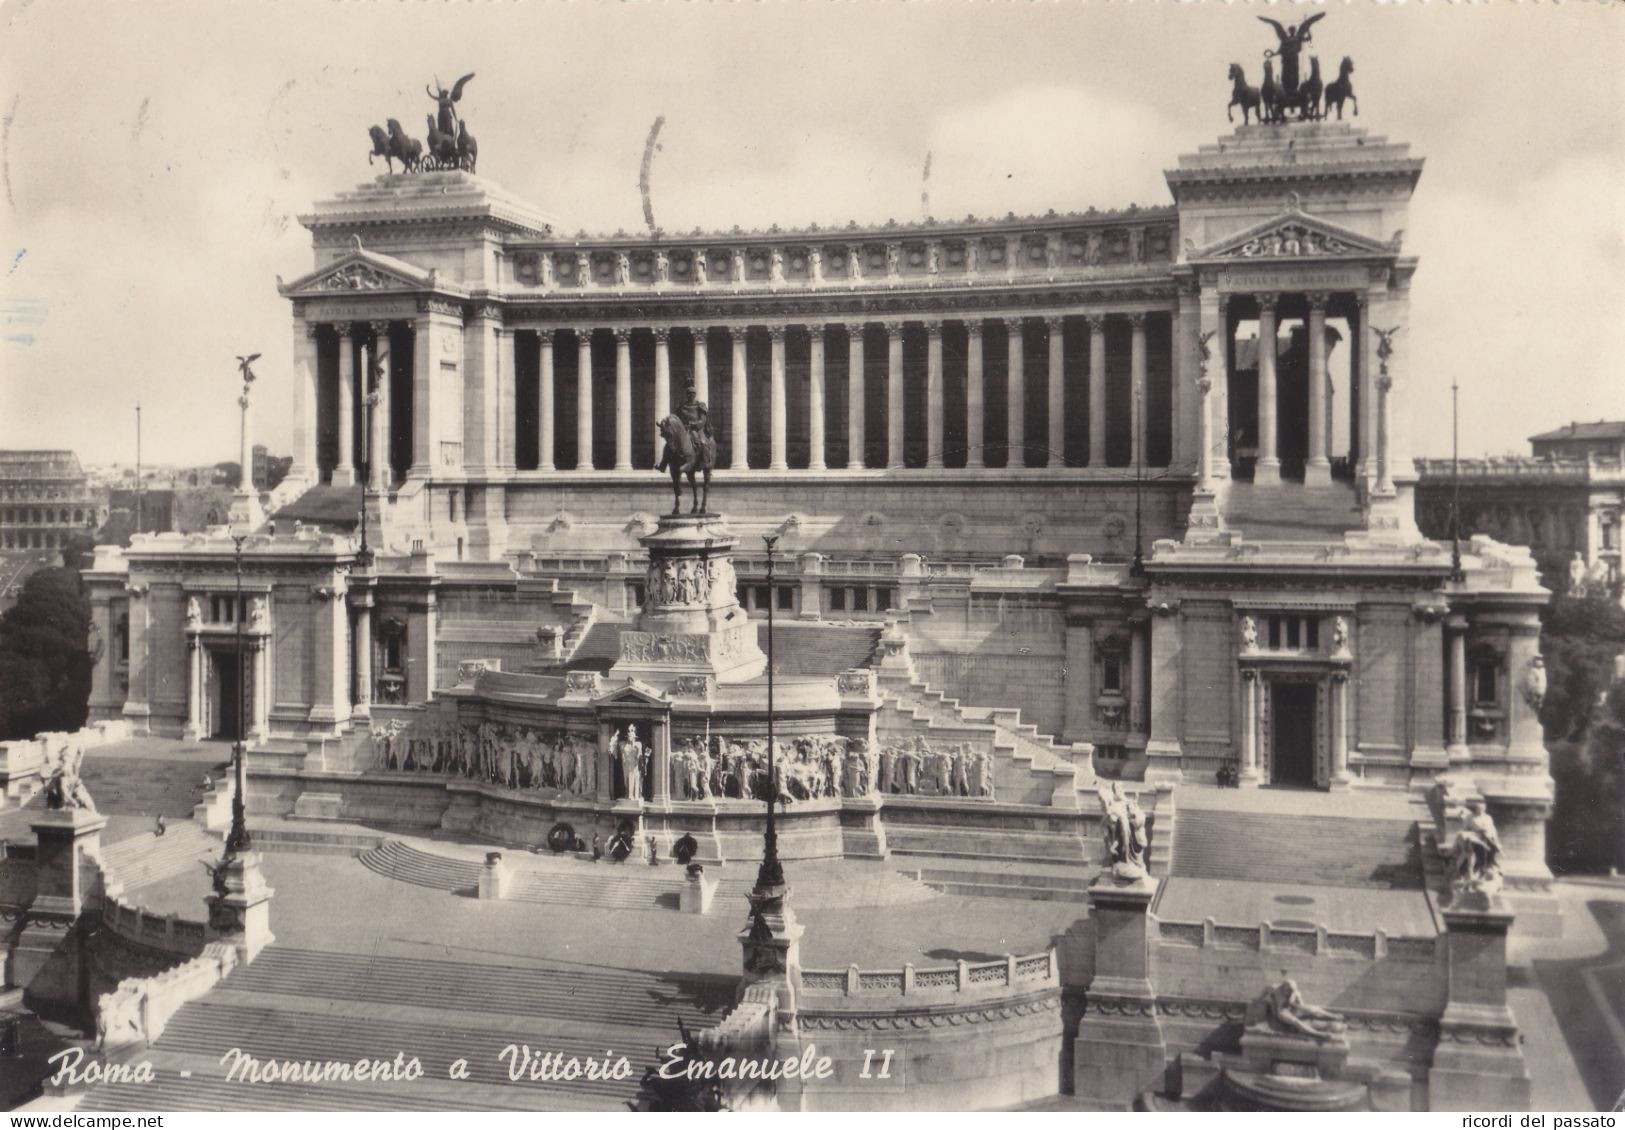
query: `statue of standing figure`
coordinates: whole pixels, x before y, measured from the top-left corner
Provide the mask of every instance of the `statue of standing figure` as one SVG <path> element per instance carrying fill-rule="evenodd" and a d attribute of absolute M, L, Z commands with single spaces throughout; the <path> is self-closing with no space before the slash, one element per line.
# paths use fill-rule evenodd
<path fill-rule="evenodd" d="M 1500 888 L 1502 880 L 1500 860 L 1502 847 L 1494 821 L 1487 811 L 1484 799 L 1476 796 L 1467 799 L 1466 806 L 1460 813 L 1461 824 L 1452 842 L 1450 856 L 1450 873 L 1452 889 L 1459 893 L 1495 894 Z"/>
<path fill-rule="evenodd" d="M 637 800 L 642 798 L 642 773 L 644 757 L 644 746 L 639 742 L 635 725 L 629 725 L 617 743 L 616 752 L 622 771 L 625 799 Z"/>

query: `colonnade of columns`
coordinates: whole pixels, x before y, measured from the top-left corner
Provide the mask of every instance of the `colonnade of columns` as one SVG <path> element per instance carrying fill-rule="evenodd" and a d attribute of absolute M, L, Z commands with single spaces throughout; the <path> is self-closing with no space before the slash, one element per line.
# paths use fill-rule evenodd
<path fill-rule="evenodd" d="M 982 320 L 964 321 L 967 345 L 964 401 L 968 468 L 985 467 L 984 449 L 1003 440 L 1013 449 L 1044 444 L 1041 466 L 1063 466 L 1067 412 L 1089 414 L 1088 467 L 1107 467 L 1106 315 L 1090 315 L 1087 391 L 1066 379 L 1065 340 L 1059 315 L 1041 319 L 1049 332 L 1046 365 L 1048 424 L 1045 438 L 1027 436 L 1026 318 L 1004 318 L 1007 344 L 1004 436 L 989 433 Z M 788 470 L 789 438 L 787 335 L 792 328 L 806 328 L 809 340 L 805 428 L 808 470 L 831 466 L 826 423 L 829 371 L 825 323 L 782 323 L 763 326 L 768 340 L 768 470 Z M 748 431 L 753 393 L 747 379 L 749 326 L 694 326 L 691 368 L 697 399 L 711 403 L 710 344 L 717 335 L 729 343 L 729 469 L 748 468 Z M 861 467 L 875 422 L 867 409 L 867 321 L 834 322 L 847 338 L 847 465 Z M 905 467 L 905 409 L 904 320 L 885 321 L 885 416 L 883 465 L 894 470 Z M 613 471 L 633 470 L 633 334 L 643 327 L 610 327 L 614 338 Z M 944 467 L 945 409 L 943 319 L 919 321 L 926 338 L 924 382 L 927 468 Z M 546 329 L 538 332 L 538 468 L 559 469 L 556 442 L 558 349 L 569 349 L 569 339 Z M 593 379 L 579 376 L 594 373 L 593 330 L 576 330 L 575 424 L 576 470 L 594 470 L 595 403 Z M 1128 314 L 1130 330 L 1131 435 L 1130 466 L 1142 459 L 1145 432 L 1144 391 L 1147 374 L 1146 315 Z M 652 327 L 655 421 L 672 411 L 672 325 Z"/>

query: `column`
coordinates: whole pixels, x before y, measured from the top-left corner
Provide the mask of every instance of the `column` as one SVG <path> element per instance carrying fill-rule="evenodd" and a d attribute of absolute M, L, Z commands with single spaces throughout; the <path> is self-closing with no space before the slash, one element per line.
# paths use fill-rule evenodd
<path fill-rule="evenodd" d="M 1227 326 L 1224 298 L 1213 287 L 1204 287 L 1199 291 L 1196 354 L 1197 380 L 1207 379 L 1208 387 L 1198 398 L 1199 424 L 1207 430 L 1203 448 L 1207 458 L 1207 475 L 1210 481 L 1230 478 L 1227 391 L 1229 377 L 1228 366 Z"/>
<path fill-rule="evenodd" d="M 1309 306 L 1307 325 L 1308 371 L 1308 452 L 1305 475 L 1305 485 L 1330 482 L 1330 467 L 1328 455 L 1329 437 L 1327 426 L 1327 363 L 1325 343 L 1325 315 L 1328 295 L 1324 293 L 1311 293 L 1306 296 Z"/>
<path fill-rule="evenodd" d="M 1045 466 L 1056 467 L 1065 466 L 1065 427 L 1064 354 L 1063 317 L 1051 317 L 1044 319 L 1048 336 L 1048 374 L 1047 385 L 1048 407 L 1048 453 Z"/>
<path fill-rule="evenodd" d="M 353 650 L 352 665 L 355 673 L 356 699 L 352 714 L 357 717 L 369 717 L 372 698 L 372 665 L 371 616 L 372 600 L 370 591 L 362 590 L 359 594 L 360 598 L 354 606 Z"/>
<path fill-rule="evenodd" d="M 252 430 L 250 410 L 250 386 L 245 384 L 239 398 L 240 412 L 240 454 L 238 492 L 242 494 L 250 494 L 254 492 Z"/>
<path fill-rule="evenodd" d="M 317 409 L 318 401 L 316 379 L 318 368 L 316 338 L 317 327 L 296 318 L 294 325 L 294 355 L 293 394 L 294 406 L 292 463 L 287 477 L 295 481 L 306 480 L 314 482 L 317 475 Z"/>
<path fill-rule="evenodd" d="M 935 320 L 925 322 L 928 339 L 926 395 L 928 422 L 927 467 L 941 468 L 943 464 L 944 422 L 943 364 L 942 343 L 942 322 Z"/>
<path fill-rule="evenodd" d="M 581 471 L 594 470 L 593 447 L 593 383 L 591 342 L 592 330 L 577 329 L 576 334 L 578 351 L 577 400 L 577 448 L 578 456 L 577 469 Z"/>
<path fill-rule="evenodd" d="M 864 358 L 864 322 L 852 322 L 845 325 L 848 341 L 848 468 L 863 468 L 866 463 L 866 378 Z"/>
<path fill-rule="evenodd" d="M 493 435 L 492 447 L 497 467 L 502 471 L 510 474 L 516 469 L 517 411 L 517 386 L 516 331 L 500 324 L 495 327 L 494 337 L 496 368 L 492 406 L 489 417 Z"/>
<path fill-rule="evenodd" d="M 904 467 L 904 450 L 903 343 L 902 338 L 903 322 L 891 321 L 885 324 L 888 336 L 887 409 L 887 452 L 886 465 L 888 469 L 900 469 Z"/>
<path fill-rule="evenodd" d="M 187 702 L 187 721 L 183 736 L 183 740 L 194 741 L 202 737 L 204 677 L 203 673 L 204 651 L 199 638 L 195 632 L 189 632 L 187 640 L 188 655 Z"/>
<path fill-rule="evenodd" d="M 1258 297 L 1259 313 L 1257 422 L 1257 457 L 1254 479 L 1256 484 L 1280 483 L 1280 461 L 1277 454 L 1276 331 L 1276 309 L 1278 295 L 1261 293 Z"/>
<path fill-rule="evenodd" d="M 709 385 L 709 359 L 708 354 L 709 326 L 695 326 L 693 330 L 693 380 L 696 392 L 696 399 L 709 405 L 710 392 Z"/>
<path fill-rule="evenodd" d="M 1213 494 L 1212 466 L 1213 454 L 1210 430 L 1211 408 L 1209 395 L 1213 385 L 1204 363 L 1196 378 L 1197 398 L 1197 472 L 1198 476 L 1197 491 L 1204 494 Z"/>
<path fill-rule="evenodd" d="M 368 490 L 381 493 L 389 484 L 390 476 L 388 442 L 389 392 L 388 323 L 374 323 L 374 341 L 369 369 L 373 384 L 367 395 L 369 416 L 367 422 L 368 447 L 366 461 L 368 472 Z"/>
<path fill-rule="evenodd" d="M 351 486 L 357 482 L 354 453 L 355 363 L 351 326 L 346 322 L 335 326 L 338 342 L 338 377 L 337 462 L 332 475 L 332 483 L 336 486 Z"/>
<path fill-rule="evenodd" d="M 1146 316 L 1143 312 L 1130 314 L 1131 332 L 1131 375 L 1132 397 L 1131 425 L 1132 431 L 1131 454 L 1131 465 L 1138 467 L 1143 466 L 1145 439 L 1145 415 L 1146 375 L 1147 371 L 1145 326 Z"/>
<path fill-rule="evenodd" d="M 669 805 L 670 798 L 670 754 L 669 723 L 659 718 L 650 722 L 648 739 L 650 747 L 650 803 L 661 806 Z M 646 845 L 639 844 L 640 851 L 647 853 Z"/>
<path fill-rule="evenodd" d="M 1377 425 L 1377 479 L 1376 494 L 1393 495 L 1395 491 L 1392 475 L 1391 456 L 1392 428 L 1392 397 L 1393 381 L 1387 372 L 1385 363 L 1376 383 L 1379 403 Z"/>
<path fill-rule="evenodd" d="M 1008 407 L 1006 468 L 1024 468 L 1026 460 L 1025 400 L 1024 321 L 1020 318 L 1006 318 L 1005 323 L 1007 331 L 1007 399 Z"/>
<path fill-rule="evenodd" d="M 731 470 L 748 470 L 748 417 L 747 326 L 728 327 L 732 345 L 731 376 Z"/>
<path fill-rule="evenodd" d="M 1449 725 L 1447 753 L 1452 761 L 1467 760 L 1467 689 L 1466 646 L 1467 621 L 1462 615 L 1451 615 L 1444 621 L 1448 639 L 1448 661 Z"/>
<path fill-rule="evenodd" d="M 657 424 L 671 414 L 671 397 L 670 393 L 671 379 L 669 343 L 670 327 L 660 326 L 653 329 L 655 345 L 654 396 L 654 419 Z"/>
<path fill-rule="evenodd" d="M 1106 418 L 1107 413 L 1105 332 L 1106 320 L 1105 315 L 1092 315 L 1087 318 L 1090 338 L 1090 357 L 1088 377 L 1089 393 L 1089 432 L 1088 467 L 1096 469 L 1107 467 Z"/>
<path fill-rule="evenodd" d="M 1258 729 L 1258 700 L 1260 689 L 1256 670 L 1245 668 L 1241 671 L 1242 683 L 1242 731 L 1241 752 L 1242 756 L 1239 779 L 1243 781 L 1256 782 L 1259 777 L 1257 749 Z"/>
<path fill-rule="evenodd" d="M 770 470 L 782 471 L 787 469 L 787 432 L 785 337 L 788 327 L 783 325 L 768 326 L 770 341 Z"/>
<path fill-rule="evenodd" d="M 555 469 L 555 398 L 554 335 L 552 329 L 545 329 L 539 332 L 538 443 L 538 468 L 545 471 Z"/>
<path fill-rule="evenodd" d="M 620 326 L 613 329 L 616 344 L 615 401 L 616 408 L 615 429 L 615 458 L 614 469 L 618 471 L 628 471 L 632 470 L 631 457 L 631 370 L 630 345 L 631 327 Z"/>
<path fill-rule="evenodd" d="M 985 427 L 985 413 L 983 325 L 980 319 L 966 321 L 967 341 L 967 468 L 980 468 L 985 467 L 984 456 L 986 442 Z"/>
<path fill-rule="evenodd" d="M 1349 676 L 1346 670 L 1333 671 L 1331 678 L 1331 759 L 1329 785 L 1334 790 L 1347 788 L 1350 780 L 1347 768 L 1348 752 L 1348 686 Z"/>
<path fill-rule="evenodd" d="M 1144 733 L 1146 729 L 1146 696 L 1144 623 L 1136 621 L 1130 621 L 1130 673 L 1129 729 L 1131 733 Z"/>
<path fill-rule="evenodd" d="M 255 740 L 264 741 L 269 735 L 270 681 L 269 673 L 270 639 L 268 635 L 255 640 L 252 649 L 253 678 L 252 687 L 252 713 L 250 735 Z"/>
<path fill-rule="evenodd" d="M 826 468 L 825 436 L 825 387 L 826 383 L 825 328 L 820 322 L 809 326 L 810 342 L 809 371 L 809 470 L 822 470 Z"/>
<path fill-rule="evenodd" d="M 490 474 L 502 467 L 501 406 L 504 369 L 512 366 L 504 354 L 511 354 L 511 335 L 503 332 L 500 310 L 493 306 L 476 307 L 469 320 L 465 336 L 464 413 L 461 421 L 451 425 L 458 428 L 463 439 L 465 465 L 474 474 Z"/>
<path fill-rule="evenodd" d="M 1378 426 L 1377 421 L 1379 397 L 1376 385 L 1377 372 L 1374 363 L 1374 336 L 1371 330 L 1370 301 L 1368 292 L 1357 293 L 1358 323 L 1354 331 L 1358 336 L 1358 348 L 1354 351 L 1358 369 L 1354 378 L 1359 385 L 1359 474 L 1368 493 L 1373 487 L 1377 476 L 1377 446 Z"/>
<path fill-rule="evenodd" d="M 1194 469 L 1199 460 L 1194 446 L 1198 439 L 1197 414 L 1204 409 L 1197 383 L 1202 378 L 1198 334 L 1200 314 L 1198 287 L 1194 279 L 1180 282 L 1177 288 L 1177 305 L 1172 324 L 1171 419 L 1171 467 L 1183 472 L 1188 468 Z"/>

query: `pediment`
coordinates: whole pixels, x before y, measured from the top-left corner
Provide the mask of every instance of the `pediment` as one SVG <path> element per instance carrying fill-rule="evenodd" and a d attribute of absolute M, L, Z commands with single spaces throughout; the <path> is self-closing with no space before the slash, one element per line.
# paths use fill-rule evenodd
<path fill-rule="evenodd" d="M 665 709 L 667 705 L 666 701 L 652 686 L 632 678 L 623 686 L 593 700 L 594 706 L 621 706 L 634 705 Z"/>
<path fill-rule="evenodd" d="M 1349 259 L 1368 260 L 1374 257 L 1391 259 L 1399 253 L 1401 232 L 1385 243 L 1293 207 L 1245 230 L 1188 253 L 1189 261 L 1258 262 L 1298 261 L 1318 262 Z"/>
<path fill-rule="evenodd" d="M 288 298 L 314 298 L 368 294 L 413 293 L 436 288 L 438 281 L 435 272 L 424 270 L 404 261 L 364 249 L 354 249 L 340 259 L 290 283 L 279 283 L 279 293 Z"/>

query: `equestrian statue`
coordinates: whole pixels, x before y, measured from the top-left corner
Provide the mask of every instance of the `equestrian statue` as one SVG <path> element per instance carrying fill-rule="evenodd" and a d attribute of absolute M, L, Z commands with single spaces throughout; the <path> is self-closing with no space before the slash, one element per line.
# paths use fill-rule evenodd
<path fill-rule="evenodd" d="M 710 482 L 715 463 L 715 444 L 706 404 L 698 400 L 695 386 L 689 383 L 684 401 L 673 414 L 661 419 L 657 425 L 664 444 L 656 470 L 669 472 L 674 496 L 673 515 L 681 513 L 681 479 L 686 474 L 693 497 L 691 514 L 707 513 Z"/>
<path fill-rule="evenodd" d="M 426 141 L 409 138 L 397 119 L 387 119 L 387 127 L 375 125 L 368 129 L 373 149 L 369 152 L 369 164 L 379 157 L 384 158 L 391 175 L 398 160 L 404 173 L 457 169 L 473 172 L 477 164 L 478 144 L 456 109 L 466 85 L 475 75 L 471 73 L 459 79 L 449 92 L 441 87 L 437 78 L 433 89 L 426 88 L 426 93 L 437 102 L 437 112 L 426 115 Z"/>
<path fill-rule="evenodd" d="M 1230 63 L 1227 77 L 1231 83 L 1231 96 L 1227 108 L 1227 118 L 1233 122 L 1234 107 L 1243 108 L 1243 123 L 1247 124 L 1251 116 L 1261 123 L 1283 124 L 1289 121 L 1289 111 L 1301 122 L 1325 119 L 1335 106 L 1340 121 L 1345 102 L 1352 104 L 1354 115 L 1359 114 L 1350 77 L 1355 69 L 1351 58 L 1343 57 L 1337 78 L 1331 81 L 1322 80 L 1318 56 L 1307 56 L 1307 77 L 1303 77 L 1300 57 L 1312 42 L 1311 27 L 1326 15 L 1317 12 L 1295 25 L 1287 26 L 1269 17 L 1256 17 L 1276 30 L 1278 47 L 1264 52 L 1262 84 L 1256 88 L 1247 85 L 1242 65 Z M 1279 78 L 1275 75 L 1279 61 Z"/>

